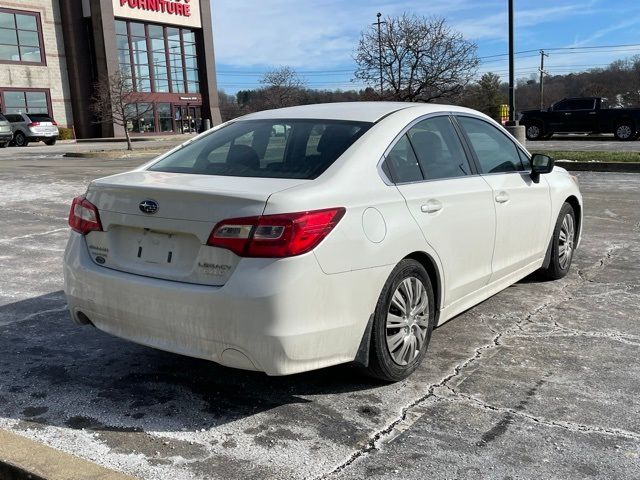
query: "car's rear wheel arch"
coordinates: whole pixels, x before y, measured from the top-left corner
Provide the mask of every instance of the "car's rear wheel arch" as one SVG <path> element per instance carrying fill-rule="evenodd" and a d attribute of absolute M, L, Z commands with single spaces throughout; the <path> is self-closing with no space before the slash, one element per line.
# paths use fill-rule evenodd
<path fill-rule="evenodd" d="M 582 213 L 582 209 L 580 203 L 576 197 L 572 195 L 565 200 L 566 203 L 569 203 L 572 207 L 574 212 L 576 224 L 576 235 L 575 242 L 577 246 L 580 238 L 581 227 Z"/>
<path fill-rule="evenodd" d="M 432 285 L 435 302 L 436 311 L 435 312 L 435 324 L 437 327 L 439 318 L 441 301 L 442 284 L 440 272 L 435 261 L 428 253 L 421 251 L 417 251 L 406 256 L 405 259 L 413 259 L 420 263 L 426 270 L 430 278 Z"/>

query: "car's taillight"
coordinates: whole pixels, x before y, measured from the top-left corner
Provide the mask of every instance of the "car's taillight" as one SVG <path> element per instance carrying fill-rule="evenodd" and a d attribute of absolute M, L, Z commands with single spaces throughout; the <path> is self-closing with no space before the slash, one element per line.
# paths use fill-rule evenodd
<path fill-rule="evenodd" d="M 57 122 L 52 120 L 52 122 L 51 122 L 53 126 L 58 126 Z"/>
<path fill-rule="evenodd" d="M 75 231 L 84 235 L 92 231 L 101 231 L 102 228 L 99 216 L 98 209 L 82 195 L 74 198 L 71 208 L 68 221 L 71 228 Z"/>
<path fill-rule="evenodd" d="M 241 257 L 258 257 L 279 258 L 299 255 L 309 252 L 319 244 L 333 229 L 345 214 L 345 207 L 313 211 L 230 219 L 219 222 L 214 228 L 208 240 L 207 245 L 229 249 Z"/>
<path fill-rule="evenodd" d="M 40 126 L 40 122 L 32 122 L 28 124 L 27 127 L 35 127 Z"/>

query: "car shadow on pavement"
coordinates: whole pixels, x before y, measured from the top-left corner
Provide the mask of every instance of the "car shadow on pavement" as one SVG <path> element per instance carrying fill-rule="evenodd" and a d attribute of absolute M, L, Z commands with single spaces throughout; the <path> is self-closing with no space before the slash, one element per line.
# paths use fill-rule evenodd
<path fill-rule="evenodd" d="M 287 404 L 306 403 L 312 401 L 300 396 L 363 391 L 381 385 L 363 376 L 352 366 L 340 366 L 287 377 L 269 377 L 261 373 L 229 369 L 208 361 L 181 356 L 138 345 L 106 334 L 92 327 L 74 325 L 66 309 L 62 291 L 0 307 L 0 347 L 0 419 L 17 419 L 24 428 L 37 428 L 38 424 L 101 431 L 182 431 L 215 427 Z"/>

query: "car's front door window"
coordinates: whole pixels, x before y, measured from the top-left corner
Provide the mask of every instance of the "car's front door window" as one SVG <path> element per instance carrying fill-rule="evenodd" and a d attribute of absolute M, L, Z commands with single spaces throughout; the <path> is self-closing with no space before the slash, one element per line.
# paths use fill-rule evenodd
<path fill-rule="evenodd" d="M 457 120 L 466 133 L 469 140 L 479 162 L 482 173 L 499 173 L 519 171 L 525 170 L 520 158 L 516 145 L 502 132 L 487 122 L 483 120 L 471 117 L 461 116 Z"/>

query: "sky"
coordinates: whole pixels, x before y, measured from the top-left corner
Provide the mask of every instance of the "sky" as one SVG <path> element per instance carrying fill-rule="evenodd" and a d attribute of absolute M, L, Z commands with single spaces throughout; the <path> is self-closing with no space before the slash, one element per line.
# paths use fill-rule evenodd
<path fill-rule="evenodd" d="M 450 26 L 478 45 L 478 55 L 482 61 L 477 77 L 488 70 L 497 73 L 506 81 L 508 77 L 508 45 L 507 0 L 241 0 L 211 0 L 218 81 L 218 88 L 232 95 L 239 90 L 260 87 L 259 81 L 264 72 L 285 65 L 296 69 L 310 88 L 345 90 L 364 87 L 361 83 L 352 81 L 355 64 L 353 56 L 361 32 L 376 20 L 376 13 L 381 12 L 385 16 L 398 16 L 405 12 L 419 15 L 444 17 Z M 545 69 L 551 74 L 562 74 L 606 66 L 614 60 L 640 54 L 640 0 L 515 0 L 515 51 L 522 52 L 516 56 L 516 78 L 528 78 L 537 74 L 541 56 L 537 50 L 546 49 L 550 55 L 545 60 Z"/>

